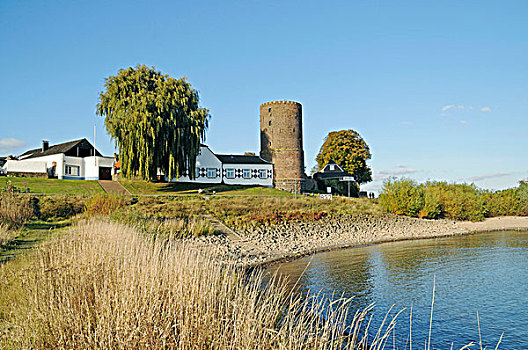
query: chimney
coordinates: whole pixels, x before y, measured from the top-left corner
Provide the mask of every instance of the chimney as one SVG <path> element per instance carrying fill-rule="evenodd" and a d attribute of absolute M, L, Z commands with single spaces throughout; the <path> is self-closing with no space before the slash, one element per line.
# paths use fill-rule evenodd
<path fill-rule="evenodd" d="M 43 152 L 49 149 L 49 141 L 43 140 L 42 143 L 42 152 Z"/>

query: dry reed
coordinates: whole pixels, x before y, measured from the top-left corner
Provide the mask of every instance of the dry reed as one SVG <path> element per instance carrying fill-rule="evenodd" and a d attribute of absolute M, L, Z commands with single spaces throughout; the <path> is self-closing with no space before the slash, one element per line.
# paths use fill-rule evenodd
<path fill-rule="evenodd" d="M 11 191 L 4 192 L 0 192 L 0 222 L 10 227 L 18 227 L 24 224 L 24 223 L 35 215 L 36 207 L 36 198 L 16 194 Z"/>

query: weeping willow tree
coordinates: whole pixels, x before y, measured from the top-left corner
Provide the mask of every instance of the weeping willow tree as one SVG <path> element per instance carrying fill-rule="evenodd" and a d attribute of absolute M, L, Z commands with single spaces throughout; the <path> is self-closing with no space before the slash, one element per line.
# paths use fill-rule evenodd
<path fill-rule="evenodd" d="M 156 179 L 158 168 L 171 179 L 185 172 L 194 179 L 196 158 L 208 124 L 209 110 L 199 106 L 199 95 L 184 78 L 175 79 L 144 65 L 139 65 L 134 68 L 121 69 L 116 76 L 111 76 L 105 80 L 105 91 L 100 93 L 100 100 L 97 106 L 97 114 L 105 117 L 105 126 L 119 150 L 122 176 L 126 178 L 137 176 L 145 180 Z"/>

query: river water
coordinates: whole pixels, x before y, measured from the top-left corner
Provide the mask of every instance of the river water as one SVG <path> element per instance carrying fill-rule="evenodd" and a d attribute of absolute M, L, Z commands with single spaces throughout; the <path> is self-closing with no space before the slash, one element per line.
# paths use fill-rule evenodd
<path fill-rule="evenodd" d="M 298 281 L 295 288 L 300 292 L 320 292 L 332 299 L 332 293 L 343 294 L 348 297 L 354 296 L 353 308 L 363 308 L 372 303 L 376 304 L 373 323 L 378 324 L 391 306 L 397 311 L 406 308 L 399 317 L 394 339 L 398 349 L 403 349 L 408 339 L 410 310 L 412 306 L 412 335 L 413 348 L 423 349 L 428 335 L 433 286 L 435 284 L 435 297 L 431 338 L 434 349 L 449 349 L 452 341 L 456 349 L 472 341 L 478 344 L 477 310 L 479 317 L 483 346 L 494 349 L 502 333 L 505 332 L 499 349 L 528 349 L 528 232 L 503 231 L 445 238 L 388 243 L 367 247 L 321 253 L 278 266 L 278 270 L 288 276 L 292 287 Z M 391 337 L 391 350 L 394 341 Z"/>

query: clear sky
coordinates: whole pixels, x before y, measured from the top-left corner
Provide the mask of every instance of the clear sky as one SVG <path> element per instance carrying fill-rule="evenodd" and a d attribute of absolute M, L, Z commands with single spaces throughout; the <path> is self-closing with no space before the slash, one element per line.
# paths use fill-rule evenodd
<path fill-rule="evenodd" d="M 192 85 L 200 92 L 201 104 L 210 109 L 212 116 L 206 142 L 217 153 L 259 152 L 259 105 L 265 101 L 285 99 L 303 103 L 305 153 L 307 172 L 313 167 L 316 154 L 329 131 L 351 128 L 359 132 L 371 147 L 374 179 L 365 189 L 377 190 L 385 177 L 406 176 L 422 182 L 429 179 L 476 183 L 479 187 L 495 189 L 514 187 L 519 180 L 528 178 L 528 1 L 381 1 L 184 1 L 58 1 L 1 0 L 0 5 L 1 82 L 0 87 L 0 155 L 17 154 L 40 145 L 42 138 L 53 144 L 84 137 L 93 140 L 93 125 L 97 123 L 97 146 L 104 154 L 111 155 L 115 149 L 94 109 L 106 78 L 124 67 L 146 64 L 174 77 L 187 76 Z"/>

